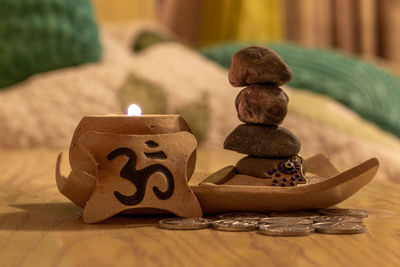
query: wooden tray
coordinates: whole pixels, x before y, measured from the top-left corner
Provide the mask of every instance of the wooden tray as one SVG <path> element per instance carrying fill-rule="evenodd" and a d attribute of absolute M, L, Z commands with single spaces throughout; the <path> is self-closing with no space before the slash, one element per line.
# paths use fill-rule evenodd
<path fill-rule="evenodd" d="M 376 158 L 372 158 L 346 171 L 340 173 L 324 155 L 319 154 L 307 160 L 308 172 L 312 173 L 316 175 L 308 184 L 287 188 L 283 187 L 261 186 L 217 185 L 208 183 L 206 184 L 198 184 L 202 181 L 199 173 L 197 177 L 193 177 L 197 184 L 192 184 L 191 187 L 199 201 L 204 213 L 208 214 L 228 212 L 248 211 L 259 212 L 297 210 L 308 210 L 324 208 L 340 203 L 354 194 L 373 179 L 379 167 L 379 163 Z"/>

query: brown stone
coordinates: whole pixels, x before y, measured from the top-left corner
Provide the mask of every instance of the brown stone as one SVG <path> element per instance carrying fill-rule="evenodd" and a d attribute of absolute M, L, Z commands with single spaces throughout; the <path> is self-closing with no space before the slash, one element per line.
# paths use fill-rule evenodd
<path fill-rule="evenodd" d="M 241 124 L 227 137 L 224 143 L 224 148 L 246 154 L 262 157 L 282 158 L 294 156 L 299 153 L 301 146 L 300 140 L 292 133 L 288 130 L 282 127 L 276 126 Z"/>
<path fill-rule="evenodd" d="M 282 158 L 278 159 L 266 158 L 250 156 L 246 156 L 237 162 L 236 167 L 238 173 L 241 174 L 258 177 L 268 177 L 268 171 L 275 167 L 281 161 L 289 159 L 290 158 Z M 305 160 L 302 164 L 302 171 L 304 175 L 306 172 L 306 165 Z"/>
<path fill-rule="evenodd" d="M 255 186 L 270 186 L 274 183 L 273 182 L 271 178 L 262 178 L 250 176 L 248 175 L 239 174 L 235 175 L 230 179 L 223 184 L 226 185 L 236 185 Z"/>
<path fill-rule="evenodd" d="M 290 69 L 288 66 L 275 51 L 267 48 L 256 46 L 252 46 L 241 49 L 232 56 L 232 62 L 228 74 L 229 81 L 234 86 L 239 87 L 257 83 L 271 83 L 279 86 L 285 84 L 291 80 L 292 74 Z"/>
<path fill-rule="evenodd" d="M 265 172 L 269 170 L 279 163 L 282 159 L 274 159 L 258 157 L 250 156 L 246 156 L 237 162 L 236 167 L 239 174 L 243 174 L 251 176 L 260 177 L 266 177 Z"/>
<path fill-rule="evenodd" d="M 284 91 L 280 88 L 269 84 L 255 84 L 247 87 L 240 92 L 237 97 L 235 103 L 239 119 L 243 122 L 248 123 L 275 125 L 279 125 L 285 117 L 287 113 L 288 98 Z"/>

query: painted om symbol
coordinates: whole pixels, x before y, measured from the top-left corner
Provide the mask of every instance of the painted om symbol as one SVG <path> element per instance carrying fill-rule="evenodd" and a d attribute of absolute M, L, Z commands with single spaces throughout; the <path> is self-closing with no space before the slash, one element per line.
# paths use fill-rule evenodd
<path fill-rule="evenodd" d="M 160 164 L 155 164 L 140 170 L 136 170 L 136 163 L 137 157 L 135 152 L 131 149 L 124 147 L 116 149 L 110 153 L 106 158 L 110 161 L 120 156 L 125 156 L 129 158 L 128 162 L 125 164 L 120 173 L 120 176 L 126 179 L 136 186 L 136 191 L 133 195 L 129 196 L 124 195 L 117 191 L 114 192 L 117 199 L 123 204 L 129 206 L 133 206 L 139 204 L 143 200 L 148 179 L 155 173 L 160 172 L 166 177 L 168 186 L 165 192 L 161 191 L 158 187 L 154 186 L 153 191 L 157 198 L 161 200 L 165 200 L 171 197 L 174 191 L 174 180 L 172 175 L 168 168 Z M 162 151 L 161 153 L 165 155 Z"/>

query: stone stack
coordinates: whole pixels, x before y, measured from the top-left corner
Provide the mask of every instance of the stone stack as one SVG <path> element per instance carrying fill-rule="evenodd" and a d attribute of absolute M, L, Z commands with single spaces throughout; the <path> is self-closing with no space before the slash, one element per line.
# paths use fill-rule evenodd
<path fill-rule="evenodd" d="M 290 81 L 292 74 L 289 68 L 275 51 L 262 47 L 252 46 L 240 50 L 233 56 L 231 66 L 228 73 L 230 83 L 236 87 L 245 87 L 237 96 L 235 103 L 239 119 L 245 123 L 238 126 L 226 139 L 224 143 L 224 148 L 248 155 L 239 161 L 236 165 L 236 173 L 259 178 L 272 178 L 272 185 L 285 186 L 294 186 L 305 181 L 302 170 L 302 165 L 297 155 L 301 147 L 301 141 L 287 129 L 279 126 L 287 115 L 288 96 L 279 86 L 283 85 Z"/>

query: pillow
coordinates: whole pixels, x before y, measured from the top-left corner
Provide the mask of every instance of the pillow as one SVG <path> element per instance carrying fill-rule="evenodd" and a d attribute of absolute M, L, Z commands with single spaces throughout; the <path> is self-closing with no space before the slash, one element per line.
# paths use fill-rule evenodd
<path fill-rule="evenodd" d="M 2 0 L 0 11 L 0 89 L 25 79 L 33 74 L 63 67 L 76 65 L 99 60 L 101 53 L 101 47 L 98 36 L 98 31 L 94 19 L 92 6 L 90 0 L 16 0 Z"/>

